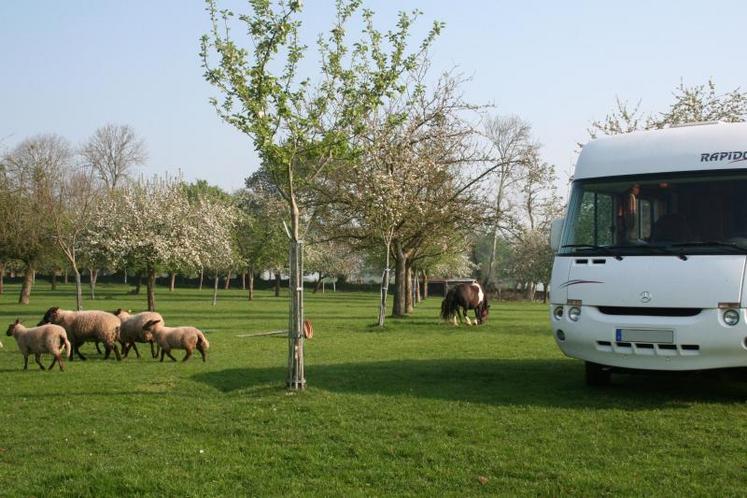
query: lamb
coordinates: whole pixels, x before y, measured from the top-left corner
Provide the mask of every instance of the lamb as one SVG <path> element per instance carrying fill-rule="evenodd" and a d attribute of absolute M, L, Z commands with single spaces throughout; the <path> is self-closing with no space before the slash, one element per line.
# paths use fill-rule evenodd
<path fill-rule="evenodd" d="M 203 362 L 206 361 L 206 352 L 209 347 L 209 343 L 202 332 L 196 328 L 187 326 L 179 327 L 167 327 L 160 324 L 161 320 L 149 320 L 143 327 L 145 339 L 154 338 L 161 348 L 160 362 L 164 362 L 164 355 L 168 355 L 173 361 L 177 361 L 171 354 L 171 349 L 185 349 L 186 353 L 182 361 L 185 361 L 190 358 L 195 347 L 201 354 Z"/>
<path fill-rule="evenodd" d="M 68 357 L 70 357 L 72 349 L 64 328 L 58 325 L 48 324 L 31 328 L 25 328 L 18 319 L 7 328 L 7 336 L 14 336 L 19 349 L 24 357 L 24 370 L 28 369 L 28 357 L 30 353 L 34 354 L 36 362 L 43 371 L 45 368 L 40 361 L 40 357 L 42 353 L 51 353 L 55 358 L 49 368 L 50 372 L 57 362 L 61 371 L 65 371 L 61 354 L 61 350 L 64 346 Z"/>
<path fill-rule="evenodd" d="M 78 348 L 87 341 L 97 341 L 103 343 L 106 351 L 103 359 L 108 359 L 113 349 L 117 360 L 121 360 L 120 352 L 115 342 L 119 339 L 120 321 L 114 314 L 102 311 L 71 311 L 63 310 L 58 307 L 52 307 L 45 314 L 39 325 L 50 323 L 60 325 L 65 329 L 72 344 L 73 352 L 78 355 L 81 360 L 86 360 Z M 73 360 L 74 354 L 69 359 Z"/>
<path fill-rule="evenodd" d="M 131 315 L 130 312 L 119 308 L 113 314 L 119 318 L 121 322 L 119 340 L 122 347 L 122 354 L 125 359 L 128 355 L 130 348 L 133 348 L 138 358 L 140 358 L 139 352 L 136 346 L 136 342 L 145 343 L 149 342 L 151 347 L 151 353 L 153 358 L 157 358 L 157 353 L 154 349 L 154 342 L 152 339 L 148 340 L 144 337 L 146 333 L 143 328 L 146 322 L 153 320 L 164 323 L 162 316 L 158 313 L 154 312 L 143 312 Z"/>

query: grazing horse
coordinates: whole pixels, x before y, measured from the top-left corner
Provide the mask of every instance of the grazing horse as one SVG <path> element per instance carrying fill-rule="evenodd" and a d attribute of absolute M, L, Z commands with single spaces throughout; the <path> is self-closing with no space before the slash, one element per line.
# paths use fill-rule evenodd
<path fill-rule="evenodd" d="M 475 309 L 476 324 L 483 324 L 487 319 L 490 305 L 489 307 L 486 296 L 478 282 L 469 284 L 460 284 L 449 290 L 441 305 L 441 318 L 446 321 L 451 319 L 456 326 L 458 317 L 460 321 L 466 321 L 468 325 L 473 325 L 468 315 L 468 310 Z"/>

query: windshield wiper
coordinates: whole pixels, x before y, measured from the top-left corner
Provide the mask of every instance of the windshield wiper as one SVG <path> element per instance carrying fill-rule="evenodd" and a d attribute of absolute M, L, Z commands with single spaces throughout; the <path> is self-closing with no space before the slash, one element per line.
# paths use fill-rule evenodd
<path fill-rule="evenodd" d="M 742 246 L 738 244 L 729 242 L 713 241 L 706 241 L 702 242 L 698 241 L 688 242 L 676 243 L 670 244 L 669 247 L 707 247 L 728 248 L 736 250 L 743 254 L 747 254 L 747 247 Z"/>
<path fill-rule="evenodd" d="M 632 246 L 636 249 L 643 249 L 654 250 L 659 252 L 663 254 L 672 255 L 676 256 L 683 260 L 683 261 L 688 259 L 686 255 L 681 251 L 672 251 L 671 246 L 655 245 L 648 244 L 644 245 L 640 245 Z M 631 247 L 629 246 L 621 246 L 624 247 Z"/>
<path fill-rule="evenodd" d="M 606 254 L 614 257 L 618 260 L 623 260 L 622 256 L 614 252 L 611 248 L 611 246 L 602 246 L 590 244 L 567 244 L 560 247 L 563 248 L 572 248 L 579 249 L 598 250 Z"/>

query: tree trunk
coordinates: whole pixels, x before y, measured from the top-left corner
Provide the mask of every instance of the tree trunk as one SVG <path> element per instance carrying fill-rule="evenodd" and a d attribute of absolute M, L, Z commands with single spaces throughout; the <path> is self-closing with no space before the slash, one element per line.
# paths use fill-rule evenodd
<path fill-rule="evenodd" d="M 138 273 L 137 278 L 136 287 L 135 285 L 134 293 L 135 295 L 139 295 L 141 290 L 142 282 L 143 277 L 141 273 Z"/>
<path fill-rule="evenodd" d="M 80 272 L 77 267 L 78 266 L 73 266 L 73 270 L 75 278 L 76 298 L 76 311 L 80 311 L 82 308 L 82 287 L 81 276 Z"/>
<path fill-rule="evenodd" d="M 423 275 L 423 300 L 428 299 L 429 295 L 428 282 L 428 274 L 424 270 Z"/>
<path fill-rule="evenodd" d="M 483 282 L 483 287 L 487 290 L 494 288 L 493 281 L 493 277 L 494 271 L 495 261 L 497 250 L 497 246 L 499 231 L 497 225 L 494 229 L 492 236 L 492 243 L 487 273 Z"/>
<path fill-rule="evenodd" d="M 217 302 L 218 291 L 219 279 L 219 275 L 216 273 L 214 277 L 214 288 L 212 304 L 214 306 L 216 306 Z"/>
<path fill-rule="evenodd" d="M 51 286 L 51 290 L 56 290 L 57 286 L 57 273 L 56 269 L 53 269 L 51 274 L 51 278 L 50 282 Z"/>
<path fill-rule="evenodd" d="M 0 263 L 0 295 L 4 294 L 4 281 L 5 267 L 5 263 Z"/>
<path fill-rule="evenodd" d="M 123 272 L 124 272 L 123 282 L 126 286 L 128 282 L 128 275 L 127 268 L 124 268 Z"/>
<path fill-rule="evenodd" d="M 242 272 L 241 280 L 242 286 L 242 290 L 246 290 L 246 272 Z"/>
<path fill-rule="evenodd" d="M 175 285 L 176 273 L 171 271 L 170 278 L 169 292 L 173 292 L 175 288 Z"/>
<path fill-rule="evenodd" d="M 404 317 L 406 314 L 406 296 L 407 290 L 406 281 L 407 277 L 406 264 L 406 257 L 399 242 L 395 242 L 395 263 L 396 267 L 395 280 L 395 298 L 393 301 L 393 305 L 392 316 L 396 318 Z"/>
<path fill-rule="evenodd" d="M 386 305 L 388 294 L 390 271 L 389 264 L 390 266 L 390 249 L 391 243 L 386 243 L 386 255 L 385 268 L 382 274 L 382 280 L 380 292 L 380 302 L 379 309 L 378 324 L 380 327 L 384 326 L 386 310 Z"/>
<path fill-rule="evenodd" d="M 64 284 L 68 284 L 68 271 L 66 268 L 64 271 Z"/>
<path fill-rule="evenodd" d="M 30 300 L 31 289 L 33 284 L 33 278 L 34 270 L 31 265 L 27 265 L 25 269 L 24 274 L 23 282 L 19 298 L 19 304 L 29 304 Z"/>
<path fill-rule="evenodd" d="M 147 284 L 147 301 L 148 311 L 155 311 L 155 297 L 154 293 L 155 283 L 155 267 L 148 267 Z"/>
<path fill-rule="evenodd" d="M 412 269 L 409 263 L 406 267 L 405 285 L 406 287 L 406 313 L 410 314 L 414 311 L 413 294 L 413 286 Z"/>
<path fill-rule="evenodd" d="M 204 269 L 201 268 L 200 271 L 199 278 L 199 282 L 198 289 L 201 290 L 202 290 L 203 286 L 204 274 Z"/>
<path fill-rule="evenodd" d="M 254 273 L 254 269 L 253 265 L 250 269 L 249 276 L 248 301 L 253 301 L 254 297 L 254 280 L 255 276 Z"/>
<path fill-rule="evenodd" d="M 303 282 L 303 242 L 298 240 L 298 216 L 297 208 L 293 214 L 293 238 L 290 242 L 289 253 L 289 287 L 290 299 L 289 332 L 288 373 L 287 385 L 290 390 L 303 390 L 306 384 L 304 368 L 304 333 Z"/>
<path fill-rule="evenodd" d="M 94 300 L 95 298 L 96 272 L 96 270 L 89 268 L 89 283 L 91 299 Z"/>
<path fill-rule="evenodd" d="M 313 293 L 317 293 L 318 291 L 322 286 L 323 279 L 323 275 L 322 272 L 318 272 L 318 279 L 314 286 Z"/>
<path fill-rule="evenodd" d="M 418 304 L 422 301 L 421 289 L 420 286 L 419 272 L 417 269 L 413 271 L 413 277 L 414 281 L 413 283 L 415 295 L 415 303 Z"/>
<path fill-rule="evenodd" d="M 543 282 L 543 304 L 547 304 L 549 291 L 549 282 Z"/>
<path fill-rule="evenodd" d="M 274 289 L 275 293 L 275 297 L 279 297 L 280 295 L 280 289 L 281 277 L 279 272 L 275 272 L 275 284 Z"/>
<path fill-rule="evenodd" d="M 231 272 L 228 272 L 225 282 L 224 290 L 226 290 L 230 289 L 231 278 L 232 278 Z"/>

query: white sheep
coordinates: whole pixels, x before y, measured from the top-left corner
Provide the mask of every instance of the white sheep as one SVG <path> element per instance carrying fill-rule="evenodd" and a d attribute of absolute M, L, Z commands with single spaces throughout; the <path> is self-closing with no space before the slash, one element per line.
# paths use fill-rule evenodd
<path fill-rule="evenodd" d="M 48 370 L 51 370 L 57 362 L 61 371 L 65 371 L 62 359 L 61 351 L 64 346 L 68 357 L 70 357 L 72 349 L 64 328 L 58 325 L 48 324 L 31 328 L 25 328 L 18 319 L 7 328 L 7 336 L 14 336 L 19 349 L 24 357 L 24 371 L 28 366 L 28 357 L 30 353 L 34 354 L 36 362 L 42 370 L 46 370 L 39 360 L 42 353 L 49 353 L 53 355 L 54 359 Z"/>
<path fill-rule="evenodd" d="M 117 360 L 122 360 L 116 343 L 119 339 L 120 320 L 112 314 L 104 311 L 71 311 L 63 310 L 58 307 L 52 307 L 45 314 L 39 325 L 50 323 L 60 325 L 66 330 L 73 347 L 73 352 L 79 356 L 81 360 L 87 360 L 80 352 L 79 347 L 87 341 L 97 341 L 103 343 L 106 351 L 103 359 L 108 359 L 113 349 Z M 74 354 L 69 358 L 73 360 Z"/>
<path fill-rule="evenodd" d="M 162 325 L 164 322 L 162 316 L 156 312 L 151 312 L 147 311 L 131 315 L 129 311 L 119 308 L 113 314 L 119 318 L 121 322 L 119 337 L 120 344 L 122 345 L 122 355 L 125 359 L 128 355 L 130 348 L 134 350 L 139 359 L 140 355 L 136 345 L 137 342 L 144 343 L 150 343 L 152 357 L 156 359 L 157 353 L 154 349 L 154 343 L 153 339 L 147 340 L 145 336 L 146 333 L 143 328 L 146 322 L 153 320 L 159 321 Z"/>
<path fill-rule="evenodd" d="M 185 361 L 191 357 L 192 353 L 195 348 L 201 353 L 202 360 L 206 361 L 206 352 L 209 347 L 209 343 L 202 332 L 196 328 L 187 326 L 179 327 L 167 327 L 160 324 L 161 320 L 149 320 L 143 327 L 146 338 L 154 338 L 161 348 L 160 362 L 164 362 L 164 355 L 168 355 L 173 361 L 177 361 L 171 354 L 171 349 L 183 349 L 187 351 L 182 361 Z"/>

